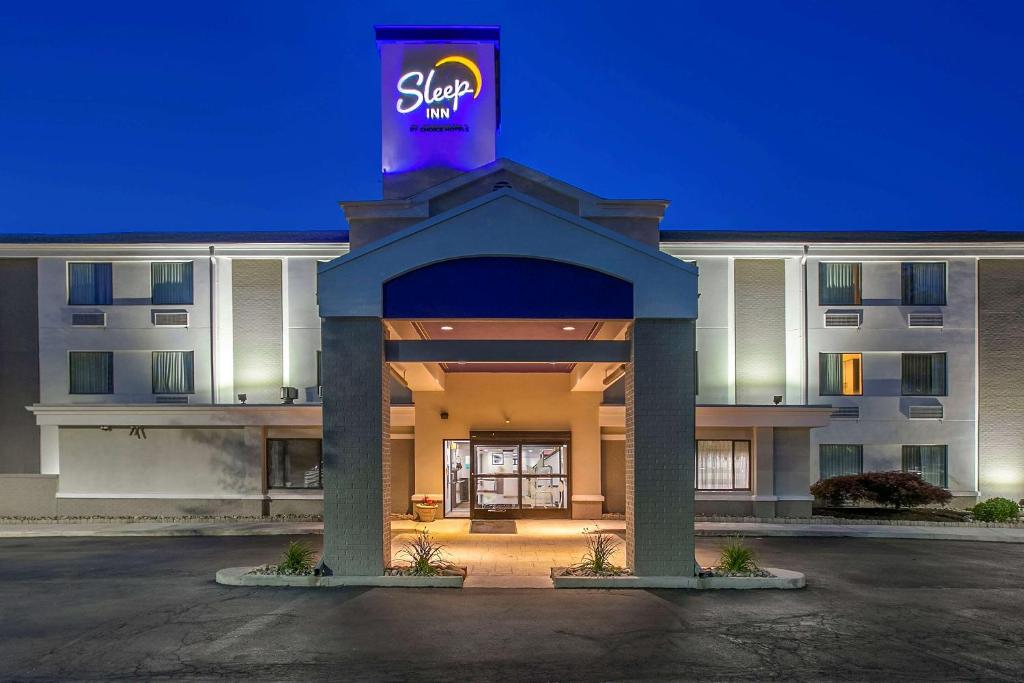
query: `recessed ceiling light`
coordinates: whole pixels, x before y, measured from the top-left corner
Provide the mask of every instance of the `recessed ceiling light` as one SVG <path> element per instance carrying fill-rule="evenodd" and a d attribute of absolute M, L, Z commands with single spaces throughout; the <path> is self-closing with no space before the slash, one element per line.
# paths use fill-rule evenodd
<path fill-rule="evenodd" d="M 449 325 L 442 325 L 440 329 L 443 331 L 451 331 L 455 328 Z"/>
<path fill-rule="evenodd" d="M 562 327 L 563 332 L 564 331 L 573 331 L 576 329 L 575 327 L 570 325 L 567 325 Z"/>

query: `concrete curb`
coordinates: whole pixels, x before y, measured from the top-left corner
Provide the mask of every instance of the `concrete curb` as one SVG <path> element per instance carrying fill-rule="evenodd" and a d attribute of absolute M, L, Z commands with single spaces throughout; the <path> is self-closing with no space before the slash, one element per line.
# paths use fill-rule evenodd
<path fill-rule="evenodd" d="M 591 577 L 567 577 L 557 576 L 556 572 L 563 568 L 552 568 L 552 578 L 555 588 L 637 589 L 680 589 L 713 590 L 731 589 L 735 590 L 768 589 L 790 590 L 803 588 L 807 585 L 804 573 L 775 568 L 765 568 L 773 575 L 769 577 L 731 577 L 645 576 Z"/>
<path fill-rule="evenodd" d="M 414 576 L 295 576 L 261 575 L 249 574 L 256 567 L 233 567 L 219 570 L 216 574 L 216 583 L 229 586 L 326 588 L 349 586 L 439 588 L 462 588 L 464 576 L 436 576 L 432 577 Z"/>

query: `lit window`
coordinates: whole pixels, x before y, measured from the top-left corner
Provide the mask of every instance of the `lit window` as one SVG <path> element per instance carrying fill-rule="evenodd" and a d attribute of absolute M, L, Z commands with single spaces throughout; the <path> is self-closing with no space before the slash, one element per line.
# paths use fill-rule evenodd
<path fill-rule="evenodd" d="M 840 396 L 844 395 L 851 396 L 862 395 L 863 391 L 862 374 L 862 353 L 821 353 L 819 357 L 819 379 L 820 389 L 819 394 L 824 396 L 833 395 Z"/>
<path fill-rule="evenodd" d="M 697 490 L 750 490 L 750 441 L 714 440 L 697 440 L 696 468 Z"/>

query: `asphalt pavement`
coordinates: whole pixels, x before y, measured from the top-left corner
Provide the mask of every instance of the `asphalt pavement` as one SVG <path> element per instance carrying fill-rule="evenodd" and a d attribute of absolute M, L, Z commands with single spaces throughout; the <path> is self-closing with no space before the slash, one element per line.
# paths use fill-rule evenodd
<path fill-rule="evenodd" d="M 1024 679 L 1024 544 L 833 538 L 750 538 L 763 564 L 806 572 L 809 587 L 799 591 L 615 591 L 464 589 L 281 589 L 221 587 L 212 581 L 216 568 L 272 561 L 289 537 L 115 538 L 0 539 L 0 680 L 234 679 L 281 680 L 729 680 L 855 680 L 859 681 L 1014 680 Z M 710 551 L 721 539 L 699 538 L 699 547 Z M 319 547 L 319 536 L 305 538 Z"/>

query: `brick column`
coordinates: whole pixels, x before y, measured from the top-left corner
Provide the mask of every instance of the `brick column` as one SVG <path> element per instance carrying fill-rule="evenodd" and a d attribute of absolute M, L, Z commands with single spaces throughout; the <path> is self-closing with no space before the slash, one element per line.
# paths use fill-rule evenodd
<path fill-rule="evenodd" d="M 384 356 L 384 332 L 382 321 L 376 318 L 324 318 L 322 325 L 323 445 L 324 527 L 324 565 L 336 576 L 381 575 L 390 558 L 390 405 L 388 371 Z"/>
<path fill-rule="evenodd" d="M 626 378 L 626 486 L 627 562 L 639 576 L 686 576 L 694 574 L 694 442 L 695 434 L 694 369 L 695 329 L 693 320 L 673 319 L 636 319 L 631 330 L 632 362 L 628 364 Z"/>

